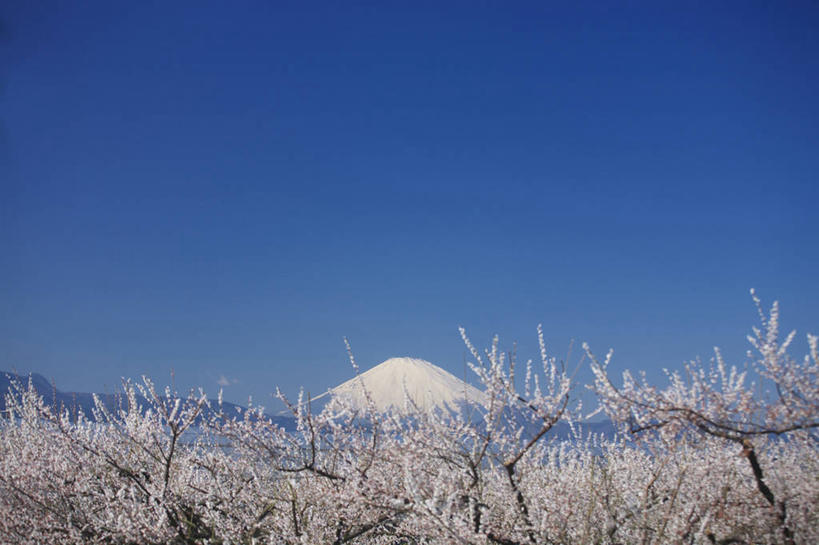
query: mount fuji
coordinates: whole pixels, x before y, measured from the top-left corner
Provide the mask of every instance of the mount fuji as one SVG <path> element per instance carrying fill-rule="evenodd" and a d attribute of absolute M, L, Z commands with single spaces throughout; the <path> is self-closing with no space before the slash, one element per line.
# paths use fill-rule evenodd
<path fill-rule="evenodd" d="M 401 414 L 409 414 L 419 410 L 426 412 L 442 411 L 447 412 L 457 412 L 465 406 L 473 404 L 485 405 L 484 393 L 448 372 L 425 360 L 406 357 L 397 357 L 388 359 L 363 373 L 333 388 L 312 400 L 325 403 L 333 399 L 343 400 L 351 404 L 352 408 L 364 410 L 368 407 L 367 395 L 369 395 L 377 412 L 395 412 Z"/>
<path fill-rule="evenodd" d="M 480 425 L 482 415 L 490 401 L 485 393 L 441 368 L 425 360 L 406 357 L 396 357 L 387 360 L 351 379 L 310 400 L 313 411 L 318 412 L 334 399 L 347 402 L 352 409 L 364 412 L 368 406 L 367 395 L 371 399 L 376 413 L 392 412 L 410 417 L 418 411 L 448 415 L 460 414 L 466 417 L 465 410 L 469 409 L 470 417 L 476 425 Z M 611 422 L 587 422 L 575 425 L 575 430 L 564 421 L 556 423 L 550 435 L 564 439 L 572 439 L 576 430 L 614 437 L 615 430 Z M 521 407 L 511 407 L 506 410 L 508 421 L 514 425 L 523 426 L 529 434 L 536 433 L 542 424 L 539 420 L 531 423 L 525 416 L 525 410 Z"/>

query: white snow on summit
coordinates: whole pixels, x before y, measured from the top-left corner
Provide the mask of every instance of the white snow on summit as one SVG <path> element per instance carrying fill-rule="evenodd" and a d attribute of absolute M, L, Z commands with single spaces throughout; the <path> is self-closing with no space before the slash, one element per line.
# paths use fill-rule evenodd
<path fill-rule="evenodd" d="M 367 403 L 362 384 L 372 399 L 376 410 L 380 412 L 394 411 L 405 414 L 412 411 L 412 406 L 406 402 L 406 393 L 423 412 L 438 409 L 457 411 L 467 403 L 484 404 L 485 396 L 481 391 L 446 371 L 425 360 L 405 357 L 398 357 L 389 359 L 354 378 L 343 383 L 319 397 L 327 395 L 348 400 L 356 407 L 364 409 Z"/>

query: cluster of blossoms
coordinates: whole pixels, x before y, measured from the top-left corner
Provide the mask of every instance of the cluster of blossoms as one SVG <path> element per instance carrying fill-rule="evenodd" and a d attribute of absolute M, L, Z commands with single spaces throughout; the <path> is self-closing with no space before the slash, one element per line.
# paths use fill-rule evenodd
<path fill-rule="evenodd" d="M 575 386 L 561 363 L 547 354 L 540 331 L 540 365 L 527 364 L 523 381 L 515 378 L 515 358 L 500 351 L 497 342 L 481 353 L 463 336 L 474 359 L 471 365 L 486 391 L 485 403 L 453 414 L 418 411 L 412 418 L 363 410 L 337 399 L 315 415 L 308 400 L 285 401 L 295 417 L 296 430 L 284 429 L 257 407 L 230 418 L 201 392 L 181 398 L 170 390 L 158 391 L 150 380 L 125 384 L 121 406 L 114 411 L 98 400 L 93 416 L 49 406 L 31 386 L 18 386 L 6 396 L 6 413 L 0 425 L 0 541 L 6 543 L 207 544 L 602 544 L 679 543 L 684 544 L 819 543 L 819 403 L 817 338 L 809 335 L 810 353 L 802 362 L 789 358 L 787 350 L 793 336 L 778 340 L 778 311 L 776 305 L 750 339 L 758 355 L 752 374 L 765 385 L 750 383 L 745 375 L 727 367 L 718 353 L 710 370 L 695 362 L 686 367 L 685 375 L 671 374 L 667 389 L 658 389 L 627 374 L 620 386 L 609 378 L 606 361 L 600 363 L 588 349 L 601 406 L 622 429 L 616 437 L 577 436 L 572 442 L 553 439 L 555 425 L 577 422 L 579 412 L 569 404 Z"/>

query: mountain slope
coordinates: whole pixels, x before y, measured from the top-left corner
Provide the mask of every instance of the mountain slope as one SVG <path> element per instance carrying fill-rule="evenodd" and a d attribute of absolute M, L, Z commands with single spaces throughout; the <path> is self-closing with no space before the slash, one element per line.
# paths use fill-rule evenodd
<path fill-rule="evenodd" d="M 354 378 L 343 383 L 318 397 L 314 401 L 325 398 L 325 402 L 332 398 L 348 400 L 355 408 L 363 410 L 367 407 L 365 391 L 369 394 L 376 410 L 380 412 L 393 411 L 404 414 L 414 412 L 413 403 L 422 411 L 442 410 L 447 411 L 456 411 L 468 403 L 484 403 L 484 396 L 482 392 L 446 371 L 424 360 L 405 357 L 389 359 Z M 407 402 L 407 395 L 412 402 Z"/>
<path fill-rule="evenodd" d="M 318 412 L 333 398 L 349 401 L 353 409 L 364 411 L 368 407 L 364 391 L 368 393 L 377 412 L 395 412 L 405 415 L 412 415 L 414 407 L 406 401 L 407 394 L 419 410 L 427 412 L 457 413 L 468 406 L 474 406 L 479 410 L 469 413 L 474 425 L 483 426 L 482 415 L 488 400 L 483 392 L 426 360 L 402 357 L 389 359 L 359 375 L 333 388 L 326 393 L 311 400 L 313 411 Z M 528 409 L 519 406 L 507 408 L 506 422 L 523 427 L 527 436 L 535 435 L 542 425 L 541 420 L 531 421 L 528 417 Z M 575 424 L 575 431 L 584 436 L 589 433 L 614 436 L 614 428 L 610 422 Z M 557 423 L 549 433 L 549 437 L 564 440 L 576 439 L 574 433 L 567 422 L 562 421 Z"/>

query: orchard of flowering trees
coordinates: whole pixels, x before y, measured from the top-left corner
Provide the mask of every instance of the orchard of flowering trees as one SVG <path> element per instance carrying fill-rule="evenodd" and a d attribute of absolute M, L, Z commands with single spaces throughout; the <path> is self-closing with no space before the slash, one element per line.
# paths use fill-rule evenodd
<path fill-rule="evenodd" d="M 462 414 L 418 413 L 411 419 L 334 401 L 315 415 L 308 400 L 285 401 L 298 422 L 295 431 L 283 429 L 255 407 L 229 418 L 202 393 L 181 398 L 171 390 L 158 391 L 150 380 L 125 384 L 121 406 L 114 411 L 99 401 L 93 416 L 48 404 L 29 384 L 10 390 L 0 428 L 0 543 L 221 544 L 663 544 L 819 543 L 819 340 L 808 335 L 809 355 L 797 360 L 788 355 L 793 334 L 781 337 L 776 303 L 749 337 L 754 358 L 740 370 L 725 363 L 718 351 L 709 365 L 694 362 L 668 376 L 668 384 L 660 388 L 627 373 L 619 379 L 608 372 L 611 354 L 601 359 L 585 346 L 595 379 L 591 385 L 603 410 L 621 429 L 615 438 L 578 436 L 574 441 L 556 441 L 550 433 L 559 422 L 577 424 L 579 387 L 561 363 L 547 354 L 540 330 L 540 362 L 517 366 L 513 355 L 501 353 L 497 340 L 482 353 L 462 334 L 473 359 L 470 365 L 487 393 L 486 406 L 467 408 Z"/>

